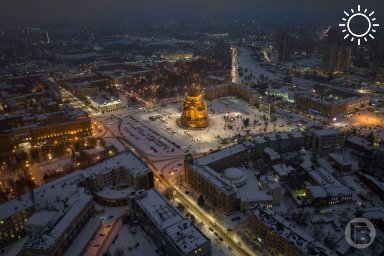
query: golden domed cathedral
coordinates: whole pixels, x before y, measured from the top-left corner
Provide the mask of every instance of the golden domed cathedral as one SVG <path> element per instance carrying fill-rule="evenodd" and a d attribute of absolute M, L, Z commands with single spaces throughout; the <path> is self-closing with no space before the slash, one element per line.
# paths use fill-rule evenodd
<path fill-rule="evenodd" d="M 198 88 L 193 85 L 186 96 L 182 104 L 182 114 L 179 120 L 179 124 L 183 127 L 188 128 L 203 128 L 208 126 L 208 114 L 206 102 L 203 99 L 202 94 L 199 88 Z"/>

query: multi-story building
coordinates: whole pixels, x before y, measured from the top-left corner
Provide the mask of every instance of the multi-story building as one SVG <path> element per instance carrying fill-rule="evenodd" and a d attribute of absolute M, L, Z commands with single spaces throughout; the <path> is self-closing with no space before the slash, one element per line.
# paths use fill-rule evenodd
<path fill-rule="evenodd" d="M 23 255 L 30 256 L 53 255 L 64 255 L 64 253 L 71 245 L 73 241 L 79 233 L 82 228 L 87 224 L 94 213 L 94 204 L 90 195 L 85 194 L 81 194 L 77 200 L 63 212 L 65 214 L 56 213 L 61 216 L 54 215 L 48 225 L 42 231 L 39 235 L 32 236 L 24 245 L 24 250 Z M 100 222 L 95 223 L 92 220 L 93 227 L 95 232 Z M 43 215 L 49 216 L 43 211 Z M 41 214 L 39 211 L 35 214 Z M 45 223 L 45 219 L 41 218 Z"/>
<path fill-rule="evenodd" d="M 279 32 L 277 36 L 277 43 L 279 54 L 279 61 L 286 62 L 290 61 L 293 47 L 293 37 L 290 35 L 284 32 Z"/>
<path fill-rule="evenodd" d="M 0 146 L 0 153 L 9 152 L 13 150 L 23 149 L 23 148 L 27 149 L 45 142 L 64 141 L 88 136 L 92 134 L 91 119 L 86 113 L 78 109 L 74 109 L 68 106 L 64 106 L 62 110 L 52 113 L 32 116 L 34 123 L 23 117 L 22 125 L 4 130 L 0 131 L 0 139 L 2 142 Z"/>
<path fill-rule="evenodd" d="M 192 222 L 187 219 L 162 195 L 155 188 L 147 191 L 138 191 L 129 197 L 129 211 L 131 216 L 146 232 L 153 240 L 158 248 L 166 255 L 173 256 L 179 256 L 183 255 L 188 256 L 206 256 L 211 255 L 211 242 Z"/>
<path fill-rule="evenodd" d="M 319 168 L 309 168 L 306 170 L 306 174 L 313 186 L 307 186 L 308 195 L 313 205 L 319 208 L 330 206 L 338 204 L 348 203 L 352 201 L 352 191 L 347 187 L 341 183 L 327 170 L 321 167 Z"/>
<path fill-rule="evenodd" d="M 316 255 L 322 255 L 333 256 L 337 254 L 332 251 L 300 229 L 280 216 L 271 209 L 264 206 L 255 206 L 247 212 L 248 223 L 247 228 L 250 232 L 268 251 L 274 255 L 288 255 L 293 256 Z"/>
<path fill-rule="evenodd" d="M 264 150 L 268 147 L 272 150 L 279 152 L 289 152 L 300 149 L 308 145 L 309 136 L 306 134 L 296 132 L 292 133 L 282 133 L 270 134 L 260 137 L 256 137 L 249 141 L 231 146 L 199 158 L 194 159 L 191 155 L 186 156 L 184 163 L 185 182 L 189 185 L 219 210 L 225 214 L 229 214 L 243 205 L 241 201 L 244 198 L 244 208 L 249 207 L 250 197 L 243 193 L 239 193 L 234 182 L 225 175 L 225 170 L 231 167 L 238 166 L 247 161 L 256 158 L 263 158 L 265 153 Z M 279 204 L 279 199 L 277 194 L 271 199 L 273 204 Z M 269 203 L 270 198 L 264 200 Z"/>
<path fill-rule="evenodd" d="M 185 158 L 185 179 L 187 183 L 204 195 L 205 198 L 214 205 L 217 209 L 221 210 L 225 214 L 229 214 L 236 209 L 236 189 L 234 185 L 227 179 L 223 177 L 218 173 L 210 168 L 206 166 L 193 166 L 193 160 L 191 156 Z"/>
<path fill-rule="evenodd" d="M 313 131 L 312 142 L 312 148 L 319 152 L 321 151 L 325 151 L 338 149 L 344 146 L 345 137 L 343 133 L 338 130 L 334 129 L 324 129 L 320 130 L 317 130 Z"/>
<path fill-rule="evenodd" d="M 91 106 L 98 110 L 99 112 L 104 113 L 108 113 L 116 111 L 122 108 L 122 104 L 121 100 L 113 96 L 106 93 L 94 93 L 86 97 L 87 101 L 91 104 Z"/>
<path fill-rule="evenodd" d="M 296 106 L 300 109 L 304 109 L 311 112 L 332 118 L 337 117 L 344 116 L 348 114 L 352 113 L 363 106 L 367 106 L 370 100 L 369 96 L 359 97 L 354 97 L 334 100 L 321 97 L 318 97 L 303 93 L 298 93 L 295 100 L 296 102 Z"/>
<path fill-rule="evenodd" d="M 330 72 L 347 72 L 349 69 L 351 56 L 352 48 L 347 46 L 340 46 L 336 44 L 332 44 L 334 45 L 326 45 L 323 52 L 323 67 L 325 71 Z"/>
<path fill-rule="evenodd" d="M 373 154 L 373 150 L 372 143 L 363 138 L 359 137 L 350 137 L 345 139 L 345 146 L 363 154 L 369 155 L 368 156 Z"/>
<path fill-rule="evenodd" d="M 34 209 L 34 204 L 33 197 L 32 193 L 27 193 L 17 198 L 1 204 L 0 213 L 0 248 L 2 248 L 25 235 L 25 224 L 29 216 L 33 213 Z"/>
<path fill-rule="evenodd" d="M 133 191 L 145 189 L 145 190 L 153 188 L 154 186 L 153 172 L 139 159 L 132 152 L 124 152 L 110 159 L 104 161 L 97 165 L 97 168 L 93 167 L 90 167 L 82 171 L 85 178 L 84 185 L 91 190 L 96 201 L 103 205 L 114 206 L 127 205 L 127 199 L 126 195 Z"/>

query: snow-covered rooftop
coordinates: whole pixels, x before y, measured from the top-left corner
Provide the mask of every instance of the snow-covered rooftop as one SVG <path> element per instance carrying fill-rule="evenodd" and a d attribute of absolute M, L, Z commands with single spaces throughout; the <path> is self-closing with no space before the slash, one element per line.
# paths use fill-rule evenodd
<path fill-rule="evenodd" d="M 14 199 L 1 204 L 0 205 L 0 219 L 5 219 L 10 217 L 16 213 L 29 208 L 33 206 L 34 204 L 32 193 L 28 192 Z"/>
<path fill-rule="evenodd" d="M 272 166 L 273 170 L 280 176 L 286 176 L 291 172 L 295 170 L 292 166 L 288 166 L 284 164 L 276 164 Z"/>
<path fill-rule="evenodd" d="M 363 138 L 354 136 L 352 137 L 350 137 L 346 139 L 346 141 L 351 143 L 354 144 L 358 145 L 367 149 L 372 149 L 372 143 Z"/>
<path fill-rule="evenodd" d="M 302 251 L 305 255 L 324 255 L 331 256 L 336 255 L 334 252 L 318 242 L 313 238 L 303 231 L 295 226 L 293 223 L 287 221 L 277 214 L 272 210 L 266 207 L 256 206 L 250 210 L 250 213 L 265 225 L 278 234 L 282 237 L 291 242 Z"/>
<path fill-rule="evenodd" d="M 198 166 L 194 168 L 196 172 L 203 176 L 208 180 L 209 180 L 214 184 L 215 184 L 218 189 L 227 194 L 228 193 L 234 193 L 236 190 L 235 185 L 227 178 L 218 173 L 212 169 L 208 166 Z"/>
<path fill-rule="evenodd" d="M 58 212 L 59 211 L 53 210 L 41 210 L 43 211 L 38 211 L 32 214 L 28 219 L 26 223 L 26 225 L 34 225 L 43 226 L 47 225 Z"/>
<path fill-rule="evenodd" d="M 269 193 L 262 191 L 239 191 L 238 195 L 242 202 L 259 202 L 261 203 L 267 201 L 272 201 L 273 197 Z"/>
<path fill-rule="evenodd" d="M 93 174 L 103 173 L 104 172 L 108 172 L 113 169 L 118 169 L 116 168 L 122 167 L 129 170 L 132 176 L 135 177 L 139 176 L 149 171 L 149 169 L 145 163 L 135 156 L 131 151 L 125 151 L 121 153 L 98 164 L 87 168 L 82 170 L 83 176 L 89 176 Z"/>
<path fill-rule="evenodd" d="M 53 228 L 46 232 L 39 236 L 35 238 L 30 239 L 25 245 L 26 248 L 41 249 L 46 250 L 54 246 L 57 240 L 62 237 L 62 236 L 67 229 L 88 203 L 92 200 L 92 196 L 82 193 L 81 193 L 76 201 L 66 210 L 61 210 L 64 212 L 62 218 L 55 224 Z"/>
<path fill-rule="evenodd" d="M 207 155 L 208 156 L 201 157 L 196 160 L 199 165 L 208 165 L 215 162 L 220 161 L 220 160 L 232 155 L 243 152 L 247 148 L 242 144 L 237 144 L 223 149 L 219 151 L 217 151 Z"/>
<path fill-rule="evenodd" d="M 338 130 L 334 129 L 319 129 L 321 130 L 316 130 L 315 129 L 314 134 L 320 137 L 336 136 L 340 136 L 344 135 Z"/>
<path fill-rule="evenodd" d="M 179 249 L 183 254 L 187 254 L 195 248 L 207 242 L 208 240 L 188 219 L 184 218 L 180 212 L 174 207 L 155 189 L 147 191 L 146 197 L 136 200 L 141 209 L 145 211 L 154 224 L 158 226 L 170 239 Z"/>

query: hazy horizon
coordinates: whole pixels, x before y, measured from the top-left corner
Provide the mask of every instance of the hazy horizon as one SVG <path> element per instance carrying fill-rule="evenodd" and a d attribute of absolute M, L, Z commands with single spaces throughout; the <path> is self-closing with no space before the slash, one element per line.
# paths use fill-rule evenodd
<path fill-rule="evenodd" d="M 288 21 L 298 19 L 305 19 L 311 22 L 317 22 L 321 19 L 327 20 L 336 18 L 342 14 L 343 10 L 348 10 L 355 7 L 360 4 L 365 8 L 376 11 L 376 15 L 379 19 L 384 16 L 384 3 L 379 0 L 371 0 L 363 3 L 353 0 L 340 0 L 336 1 L 326 0 L 322 1 L 294 0 L 289 1 L 283 0 L 209 0 L 196 0 L 192 1 L 180 0 L 143 0 L 139 2 L 122 0 L 69 0 L 65 1 L 51 0 L 18 0 L 10 1 L 0 2 L 0 23 L 7 25 L 34 22 L 41 22 L 46 23 L 63 20 L 68 21 L 74 21 L 87 23 L 102 22 L 107 22 L 117 20 L 139 19 L 144 20 L 179 19 L 192 20 L 202 16 L 212 19 L 241 18 L 247 17 L 251 18 L 272 19 L 278 21 Z"/>

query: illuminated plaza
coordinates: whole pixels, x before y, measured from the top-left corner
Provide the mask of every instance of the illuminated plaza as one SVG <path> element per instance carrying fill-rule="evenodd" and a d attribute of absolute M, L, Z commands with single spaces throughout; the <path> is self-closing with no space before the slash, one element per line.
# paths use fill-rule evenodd
<path fill-rule="evenodd" d="M 148 111 L 143 111 L 131 115 L 137 122 L 131 118 L 125 118 L 123 124 L 125 127 L 122 131 L 131 142 L 141 141 L 140 148 L 146 152 L 158 156 L 180 154 L 188 152 L 195 153 L 199 153 L 208 152 L 237 142 L 236 135 L 247 136 L 245 135 L 268 133 L 276 131 L 290 131 L 298 126 L 289 123 L 287 118 L 279 116 L 275 122 L 268 122 L 267 127 L 262 117 L 267 114 L 259 111 L 259 110 L 243 101 L 233 97 L 228 97 L 207 102 L 209 114 L 209 126 L 202 130 L 186 130 L 177 125 L 176 120 L 181 117 L 180 108 L 180 104 L 177 104 Z M 151 138 L 147 134 L 147 129 L 152 129 L 162 136 L 177 144 L 180 148 L 171 145 L 167 146 L 156 146 L 155 140 L 150 140 Z M 251 119 L 249 127 L 245 128 L 242 121 L 247 118 Z M 159 116 L 152 122 L 149 117 L 155 117 Z M 158 152 L 154 153 L 153 146 Z M 170 144 L 166 140 L 165 144 Z M 145 130 L 140 132 L 141 128 Z"/>
<path fill-rule="evenodd" d="M 349 115 L 345 118 L 340 118 L 333 122 L 332 126 L 336 128 L 349 129 L 355 129 L 362 134 L 367 135 L 371 133 L 377 138 L 377 141 L 384 141 L 384 117 L 383 113 L 374 112 L 370 111 L 361 111 L 355 114 Z"/>

